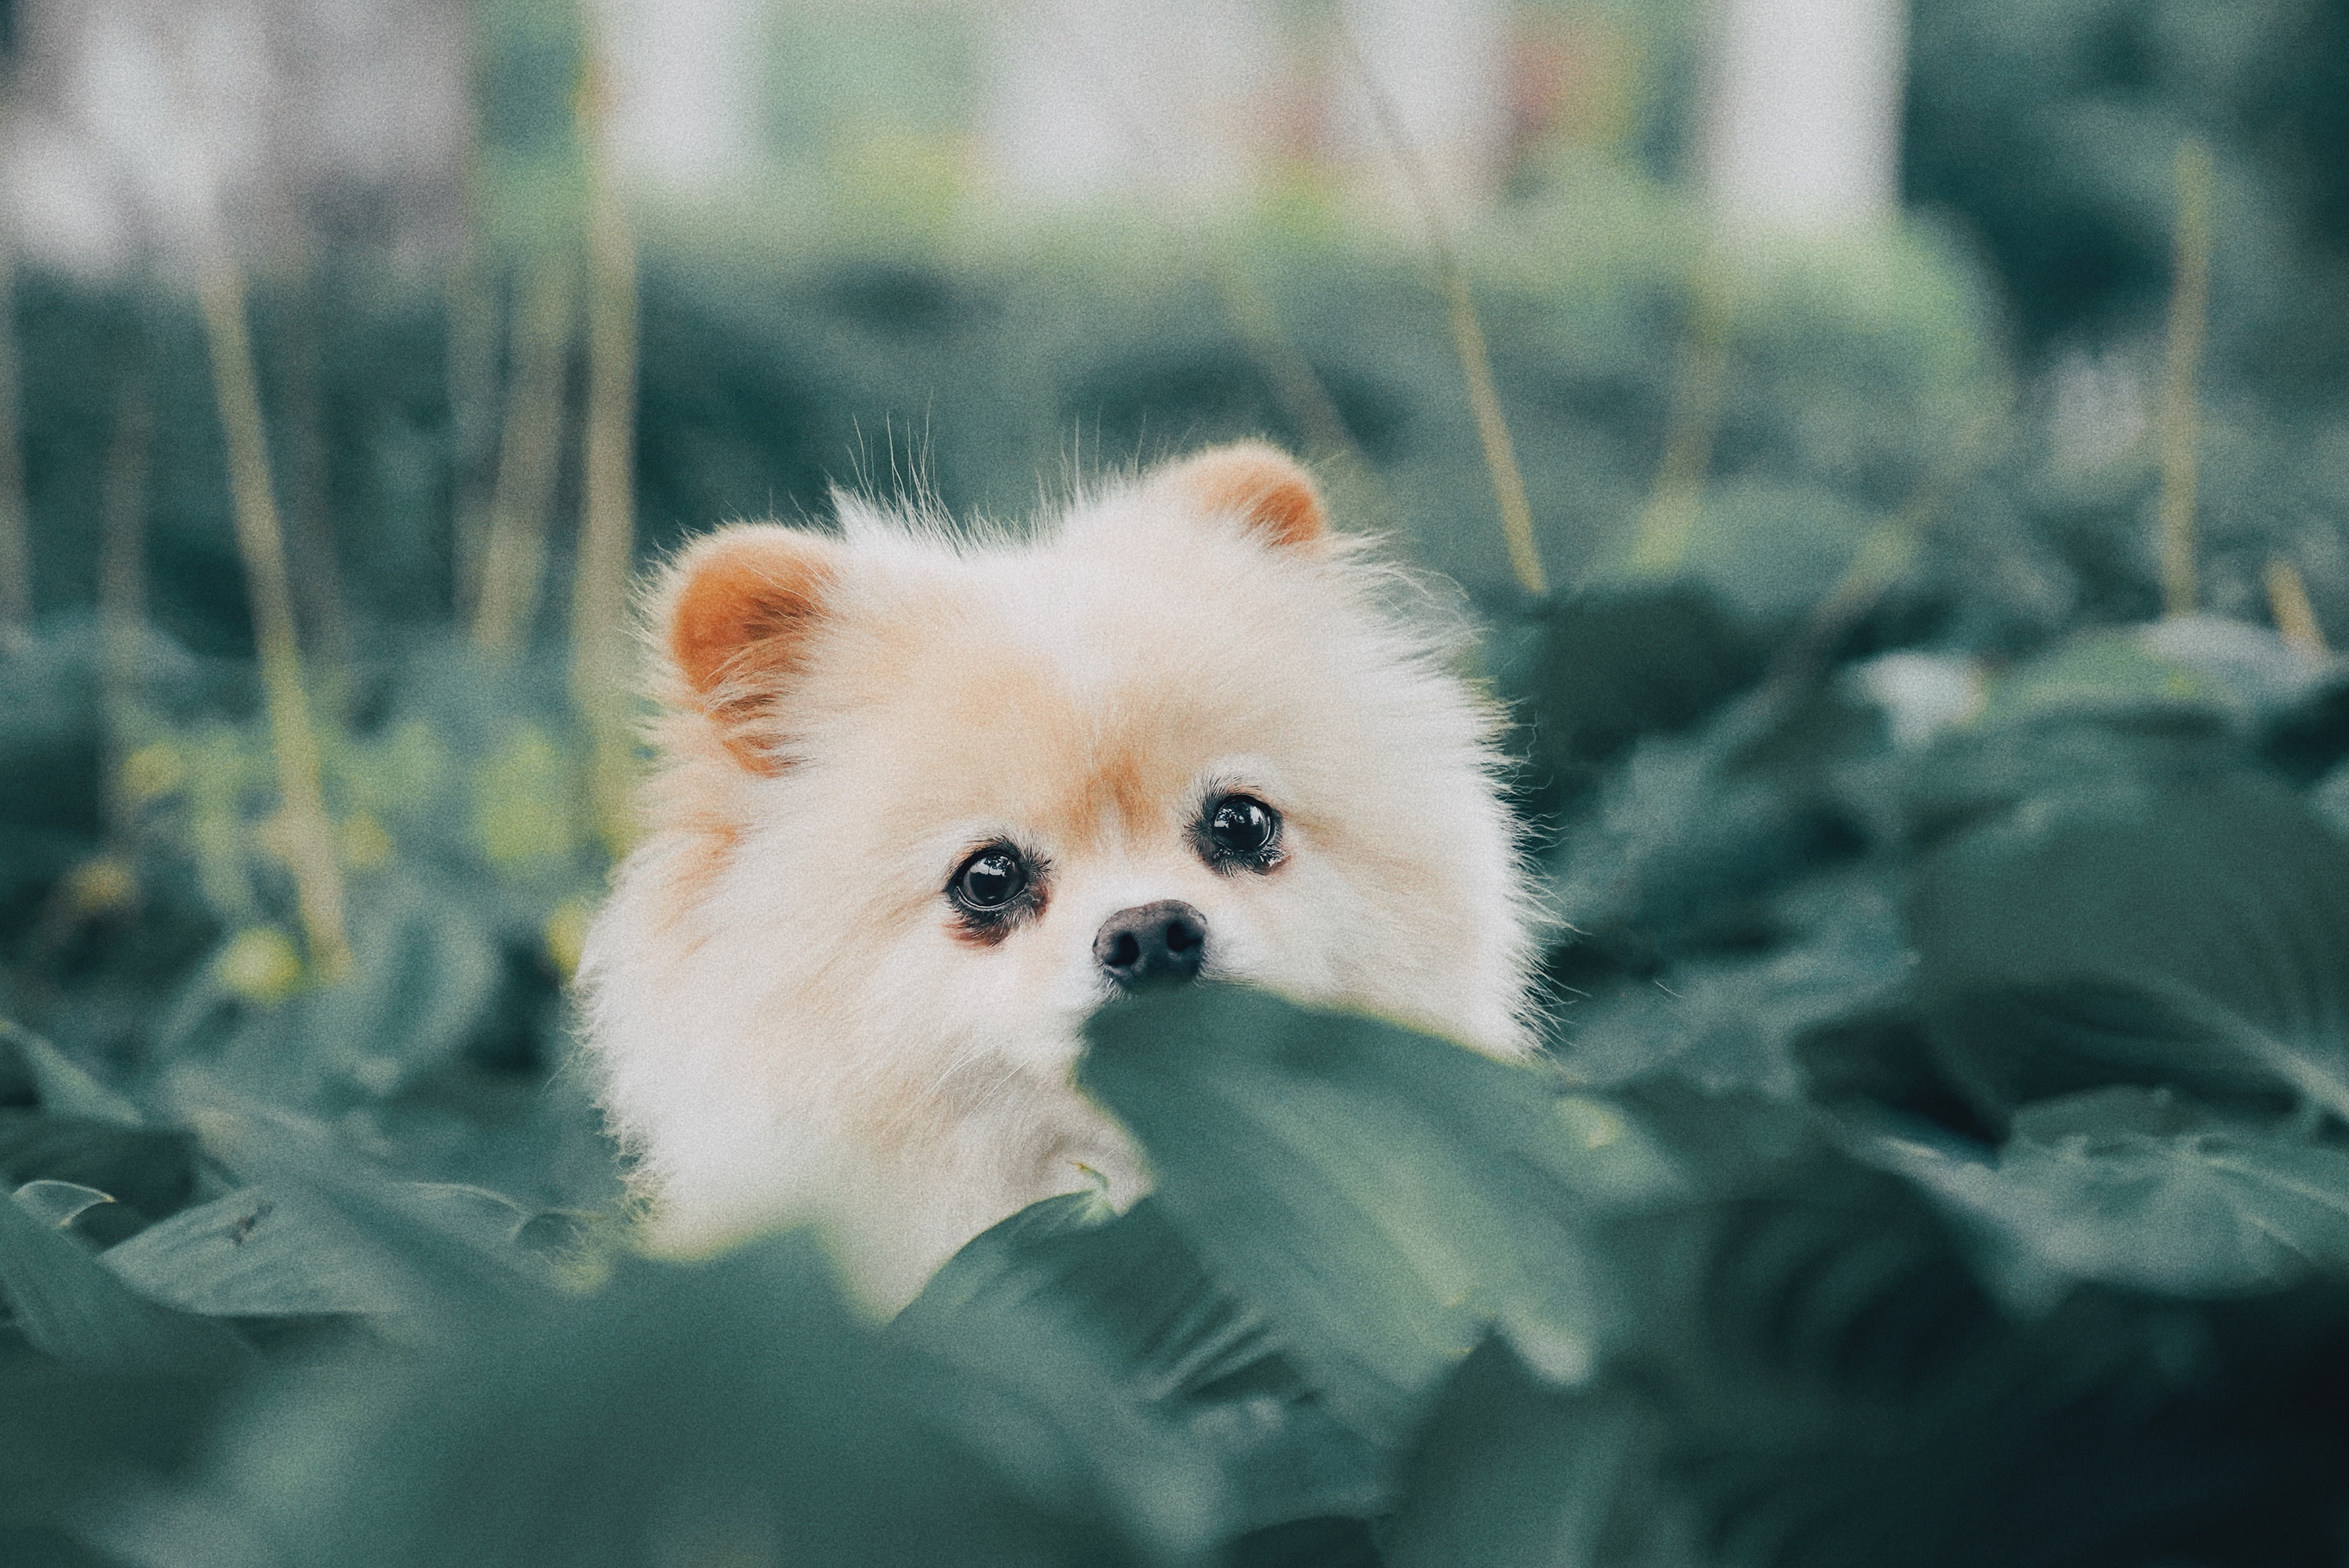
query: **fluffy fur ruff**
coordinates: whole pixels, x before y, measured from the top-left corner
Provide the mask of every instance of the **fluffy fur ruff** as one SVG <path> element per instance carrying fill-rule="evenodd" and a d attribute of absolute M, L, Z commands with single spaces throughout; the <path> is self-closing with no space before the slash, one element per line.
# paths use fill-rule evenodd
<path fill-rule="evenodd" d="M 1162 899 L 1184 899 L 1206 917 L 1206 973 L 1395 1017 L 1505 1057 L 1526 1050 L 1527 903 L 1508 815 L 1495 794 L 1494 711 L 1445 668 L 1444 639 L 1395 608 L 1397 578 L 1327 529 L 1321 497 L 1304 470 L 1268 446 L 1218 448 L 1083 499 L 1025 536 L 956 537 L 940 521 L 841 502 L 842 535 L 754 524 L 703 536 L 671 565 L 650 606 L 662 708 L 647 839 L 626 861 L 587 941 L 582 972 L 585 1035 L 609 1114 L 631 1152 L 656 1245 L 692 1251 L 792 1219 L 827 1221 L 853 1272 L 882 1304 L 904 1301 L 970 1236 L 1034 1199 L 1101 1184 L 1122 1205 L 1148 1181 L 1122 1131 L 1071 1085 L 1083 1020 L 1112 993 L 1093 944 L 1110 916 Z M 975 932 L 947 888 L 975 850 L 1016 844 L 1038 867 L 1036 898 L 1008 929 Z M 1201 812 L 1233 791 L 1267 802 L 1282 818 L 1278 865 L 1218 870 L 1200 854 Z"/>

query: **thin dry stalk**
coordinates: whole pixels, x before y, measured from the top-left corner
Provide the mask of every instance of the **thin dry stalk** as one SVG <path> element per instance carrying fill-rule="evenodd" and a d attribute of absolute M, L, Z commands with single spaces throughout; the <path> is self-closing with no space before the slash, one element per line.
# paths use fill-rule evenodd
<path fill-rule="evenodd" d="M 446 367 L 450 413 L 452 480 L 451 607 L 460 618 L 470 618 L 481 571 L 482 546 L 492 499 L 489 477 L 492 463 L 500 375 L 500 293 L 486 254 L 478 246 L 450 275 L 448 286 Z"/>
<path fill-rule="evenodd" d="M 276 845 L 295 877 L 301 920 L 315 968 L 329 982 L 347 973 L 351 958 L 345 925 L 342 879 L 322 789 L 320 760 L 303 676 L 284 535 L 273 490 L 243 282 L 233 263 L 222 261 L 209 268 L 200 286 L 202 311 L 225 441 L 238 545 L 243 560 L 283 807 Z"/>
<path fill-rule="evenodd" d="M 616 197 L 599 180 L 590 219 L 587 315 L 587 389 L 584 449 L 583 517 L 574 576 L 571 678 L 574 703 L 587 722 L 591 748 L 589 794 L 599 830 L 615 855 L 624 851 L 634 831 L 629 805 L 634 762 L 627 707 L 628 674 L 627 594 L 634 553 L 633 473 L 638 339 L 638 281 L 634 238 Z"/>
<path fill-rule="evenodd" d="M 123 760 L 130 748 L 142 651 L 146 641 L 145 540 L 149 471 L 152 449 L 154 410 L 149 377 L 143 365 L 125 373 L 112 438 L 107 456 L 100 504 L 101 552 L 99 580 L 99 617 L 104 663 L 109 749 L 106 801 L 109 835 L 119 846 L 129 839 L 135 808 L 124 784 Z"/>
<path fill-rule="evenodd" d="M 1380 83 L 1353 30 L 1341 15 L 1337 25 L 1349 61 L 1419 208 L 1445 297 L 1456 355 L 1460 360 L 1514 575 L 1526 592 L 1538 597 L 1548 592 L 1526 492 L 1492 373 L 1487 345 L 1475 306 L 1466 272 L 1452 239 L 1431 176 L 1392 101 Z"/>
<path fill-rule="evenodd" d="M 1825 669 L 1835 649 L 1906 574 L 1946 514 L 1951 499 L 1969 477 L 1979 472 L 2008 412 L 2003 405 L 1983 409 L 1968 424 L 1940 463 L 1927 475 L 1900 508 L 1866 535 L 1837 583 L 1815 605 L 1805 624 L 1778 651 L 1765 685 L 1790 691 Z"/>
<path fill-rule="evenodd" d="M 1177 231 L 1192 244 L 1196 269 L 1211 277 L 1229 320 L 1265 378 L 1279 408 L 1308 444 L 1309 457 L 1340 463 L 1355 497 L 1385 511 L 1385 495 L 1377 474 L 1319 373 L 1284 328 L 1271 299 L 1231 259 L 1209 257 L 1210 244 L 1195 223 Z M 1108 106 L 1118 128 L 1144 160 L 1164 168 L 1173 162 L 1151 124 L 1121 98 Z M 1077 47 L 1089 49 L 1090 36 L 1084 36 Z"/>
<path fill-rule="evenodd" d="M 2200 140 L 2188 137 L 2179 147 L 2176 166 L 2178 212 L 2175 242 L 2175 274 L 2168 317 L 2166 373 L 2160 442 L 2161 484 L 2159 505 L 2164 613 L 2176 617 L 2191 613 L 2198 603 L 2196 525 L 2197 483 L 2197 382 L 2207 327 L 2211 242 L 2211 160 Z"/>
<path fill-rule="evenodd" d="M 560 461 L 564 415 L 566 371 L 574 315 L 572 257 L 552 252 L 540 257 L 529 278 L 514 321 L 513 375 L 502 441 L 496 490 L 483 548 L 471 632 L 476 646 L 494 653 L 509 653 L 528 635 L 537 609 L 544 577 L 547 539 Z"/>
<path fill-rule="evenodd" d="M 30 528 L 24 472 L 20 410 L 20 375 L 15 301 L 14 262 L 4 237 L 0 235 L 0 652 L 30 633 L 33 613 L 33 580 Z"/>
<path fill-rule="evenodd" d="M 2265 586 L 2272 619 L 2282 639 L 2294 650 L 2313 660 L 2329 659 L 2330 651 L 2300 570 L 2292 561 L 2280 556 L 2271 559 L 2265 569 Z"/>
<path fill-rule="evenodd" d="M 284 504 L 295 595 L 314 670 L 324 669 L 323 683 L 330 693 L 337 684 L 336 672 L 348 670 L 353 649 L 340 585 L 328 488 L 329 466 L 322 384 L 322 306 L 317 277 L 305 272 L 289 290 L 276 354 L 277 384 L 282 388 L 280 431 L 284 439 Z"/>
<path fill-rule="evenodd" d="M 1305 355 L 1285 333 L 1270 299 L 1233 266 L 1217 268 L 1216 286 L 1229 318 L 1266 376 L 1278 403 L 1317 455 L 1339 459 L 1368 474 L 1371 466 L 1324 382 Z"/>
<path fill-rule="evenodd" d="M 1666 574 L 1680 567 L 1692 538 L 1713 451 L 1728 379 L 1729 295 L 1716 258 L 1701 261 L 1694 275 L 1689 336 L 1684 343 L 1662 454 L 1648 504 L 1642 510 L 1634 541 L 1632 565 L 1642 571 Z"/>

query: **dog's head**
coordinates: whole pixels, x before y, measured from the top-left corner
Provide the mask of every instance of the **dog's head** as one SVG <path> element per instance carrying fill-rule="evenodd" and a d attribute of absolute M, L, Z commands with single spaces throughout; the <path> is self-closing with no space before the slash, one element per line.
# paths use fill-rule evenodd
<path fill-rule="evenodd" d="M 721 1122 L 763 1151 L 792 1126 L 884 1149 L 936 1151 L 955 1137 L 1071 1155 L 1101 1123 L 1067 1088 L 1085 1016 L 1125 989 L 1222 977 L 1392 1014 L 1502 1054 L 1521 1048 L 1525 915 L 1507 818 L 1491 786 L 1490 713 L 1389 602 L 1392 580 L 1330 531 L 1320 493 L 1305 470 L 1268 446 L 1218 448 L 1081 502 L 1027 537 L 959 538 L 935 523 L 843 505 L 843 533 L 741 524 L 704 536 L 678 558 L 653 603 L 665 708 L 651 827 L 589 942 L 590 1034 L 609 1075 L 609 1100 L 657 1167 L 720 1158 Z"/>
<path fill-rule="evenodd" d="M 739 525 L 704 537 L 676 564 L 656 619 L 673 677 L 671 735 L 707 774 L 698 802 L 729 918 L 758 910 L 781 968 L 823 979 L 826 998 L 887 1015 L 914 1039 L 990 1049 L 1031 1067 L 1065 1067 L 1082 1016 L 1122 989 L 1222 976 L 1397 1012 L 1501 1048 L 1516 1039 L 1508 1008 L 1475 1010 L 1469 999 L 1514 994 L 1515 944 L 1516 903 L 1506 829 L 1486 775 L 1487 714 L 1368 595 L 1307 472 L 1273 448 L 1249 444 L 1213 450 L 1075 509 L 1038 540 L 978 545 L 852 509 L 844 538 L 771 525 Z"/>

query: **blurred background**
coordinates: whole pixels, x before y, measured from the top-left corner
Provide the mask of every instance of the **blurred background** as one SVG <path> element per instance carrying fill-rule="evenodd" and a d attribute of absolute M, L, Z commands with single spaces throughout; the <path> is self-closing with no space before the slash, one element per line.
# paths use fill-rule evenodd
<path fill-rule="evenodd" d="M 2349 0 L 0 0 L 0 1560 L 57 1563 L 762 1562 L 701 1499 L 715 1475 L 837 1531 L 835 1561 L 1722 1563 L 2340 1563 L 2349 1366 Z M 625 1262 L 616 1159 L 568 1060 L 563 986 L 634 814 L 633 576 L 690 533 L 740 516 L 826 520 L 835 486 L 1017 521 L 1092 477 L 1247 434 L 1306 455 L 1348 526 L 1381 533 L 1482 631 L 1466 670 L 1508 706 L 1511 792 L 1554 925 L 1541 967 L 1553 1077 L 1473 1078 L 1449 1054 L 1209 996 L 1149 1076 L 1096 1085 L 1133 1125 L 1195 1093 L 1197 1147 L 1152 1143 L 1168 1203 L 976 1248 L 906 1337 L 876 1338 L 798 1242 L 699 1274 Z M 1350 1030 L 1326 1080 L 1234 1096 L 1194 1075 L 1304 1027 Z M 1064 1558 L 937 1546 L 975 1518 L 1095 1529 L 1133 1550 Z M 366 1397 L 328 1349 L 415 1351 Z M 1302 1130 L 1238 1106 L 1338 1107 Z M 583 1487 L 551 1429 L 607 1467 Z"/>

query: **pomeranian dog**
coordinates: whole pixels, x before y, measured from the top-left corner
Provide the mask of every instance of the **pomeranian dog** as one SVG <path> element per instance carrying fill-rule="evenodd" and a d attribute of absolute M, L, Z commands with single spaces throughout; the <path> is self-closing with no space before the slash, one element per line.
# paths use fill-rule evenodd
<path fill-rule="evenodd" d="M 1073 1086 L 1085 1019 L 1123 990 L 1205 978 L 1242 981 L 1401 1020 L 1503 1057 L 1526 1052 L 1528 904 L 1506 810 L 1495 794 L 1495 710 L 1446 669 L 1444 640 L 1353 540 L 1334 535 L 1309 472 L 1266 444 L 1217 447 L 1082 498 L 1029 534 L 958 535 L 938 516 L 839 500 L 841 535 L 763 524 L 723 527 L 681 552 L 651 602 L 662 716 L 647 839 L 624 863 L 582 962 L 585 1037 L 659 1248 L 698 1251 L 789 1220 L 827 1222 L 851 1273 L 880 1304 L 902 1303 L 971 1236 L 1038 1199 L 1093 1187 L 1120 1207 L 1147 1189 L 1147 1173 L 1119 1127 Z"/>

